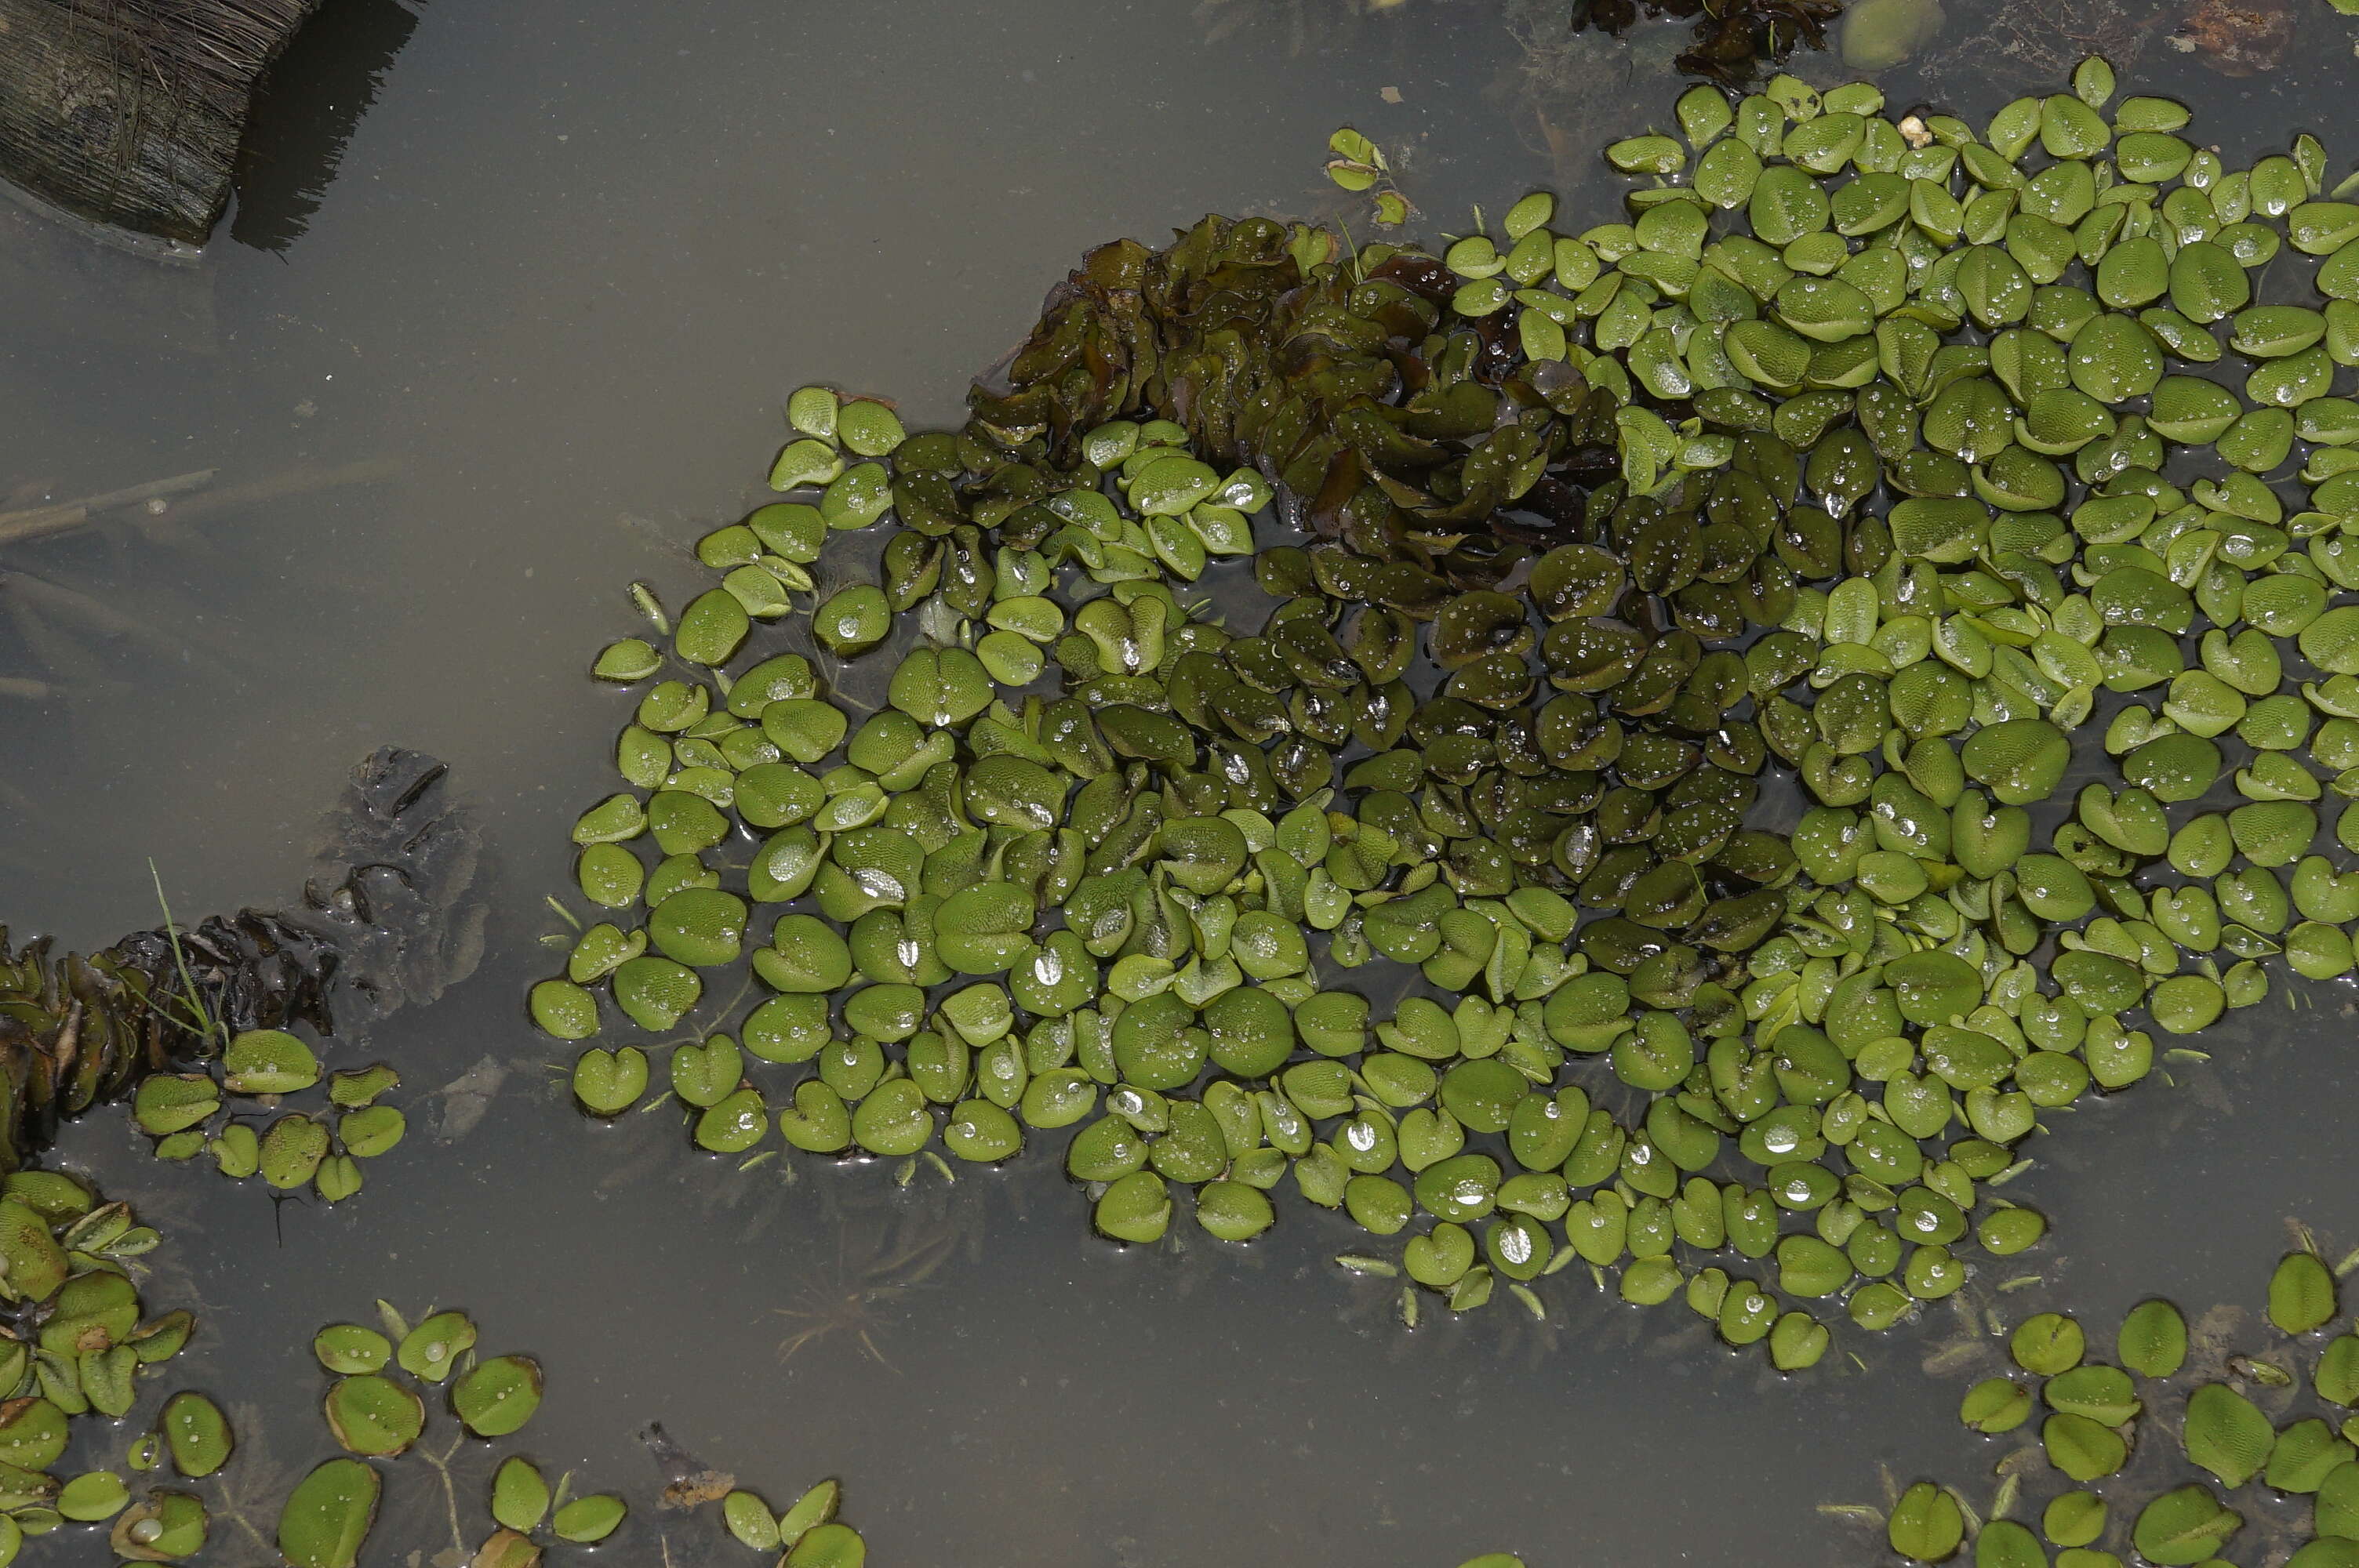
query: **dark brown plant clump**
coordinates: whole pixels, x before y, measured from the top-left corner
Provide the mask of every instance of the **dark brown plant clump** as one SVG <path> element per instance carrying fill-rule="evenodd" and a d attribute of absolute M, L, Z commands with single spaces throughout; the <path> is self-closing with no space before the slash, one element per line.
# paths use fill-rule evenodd
<path fill-rule="evenodd" d="M 1520 13 L 1511 23 L 1520 38 L 1532 38 L 1554 21 L 1566 37 L 1590 27 L 1617 38 L 1642 17 L 1692 21 L 1693 42 L 1674 62 L 1680 71 L 1735 85 L 1751 78 L 1761 64 L 1783 62 L 1798 46 L 1825 49 L 1827 27 L 1842 15 L 1841 0 L 1576 0 L 1571 5 L 1527 2 L 1509 10 Z"/>
<path fill-rule="evenodd" d="M 1380 246 L 1330 260 L 1321 237 L 1259 220 L 1205 219 L 1160 253 L 1125 240 L 1101 248 L 1048 299 L 1039 326 L 1006 368 L 1005 389 L 977 388 L 961 453 L 984 483 L 965 497 L 972 521 L 1020 548 L 1038 545 L 1060 526 L 1059 492 L 1096 482 L 1079 438 L 1111 419 L 1175 420 L 1207 462 L 1250 467 L 1278 485 L 1279 503 L 1314 543 L 1264 552 L 1256 575 L 1280 600 L 1364 606 L 1341 642 L 1297 615 L 1266 644 L 1321 686 L 1392 680 L 1420 622 L 1429 622 L 1445 690 L 1421 708 L 1405 690 L 1361 706 L 1391 714 L 1421 748 L 1463 749 L 1469 784 L 1497 757 L 1511 773 L 1572 773 L 1549 810 L 1498 831 L 1511 859 L 1596 905 L 1618 908 L 1657 862 L 1655 790 L 1676 780 L 1671 849 L 1713 864 L 1671 924 L 1685 932 L 1680 996 L 1710 978 L 1698 951 L 1744 953 L 1767 935 L 1784 905 L 1772 885 L 1792 870 L 1784 847 L 1738 831 L 1769 749 L 1799 756 L 1805 745 L 1780 708 L 1768 729 L 1735 711 L 1793 641 L 1789 633 L 1747 655 L 1738 641 L 1787 618 L 1799 580 L 1876 568 L 1877 524 L 1843 535 L 1822 512 L 1797 504 L 1800 456 L 1765 430 L 1741 432 L 1731 469 L 1636 495 L 1620 472 L 1616 398 L 1562 359 L 1528 357 L 1503 311 L 1469 318 L 1446 309 L 1460 281 L 1439 258 Z M 1559 696 L 1535 714 L 1527 596 L 1551 625 L 1536 648 Z M 904 526 L 951 533 L 955 495 L 912 517 L 913 485 L 895 481 Z M 1660 946 L 1624 919 L 1591 929 L 1598 951 L 1635 944 L 1631 964 Z M 1675 421 L 1696 411 L 1633 387 L 1633 403 Z M 1258 669 L 1221 689 L 1285 689 Z M 1372 751 L 1398 744 L 1401 730 L 1375 725 Z M 1264 742 L 1301 723 L 1273 719 Z"/>
<path fill-rule="evenodd" d="M 2176 49 L 2194 54 L 2202 63 L 2223 75 L 2239 78 L 2253 76 L 2281 65 L 2293 45 L 2295 26 L 2290 0 L 2195 0 L 2171 41 Z"/>
<path fill-rule="evenodd" d="M 1011 448 L 1039 440 L 1051 466 L 1074 464 L 1076 436 L 1109 419 L 1136 416 L 1176 419 L 1210 460 L 1251 466 L 1278 484 L 1291 522 L 1366 557 L 1409 564 L 1462 586 L 1494 588 L 1529 549 L 1579 537 L 1590 494 L 1615 472 L 1614 400 L 1562 362 L 1526 361 L 1502 314 L 1435 331 L 1458 280 L 1434 256 L 1397 253 L 1359 274 L 1349 263 L 1318 261 L 1308 276 L 1277 223 L 1208 217 L 1161 253 L 1125 240 L 1100 247 L 1048 299 L 1039 326 L 1008 367 L 1005 394 L 979 389 L 973 402 L 977 429 Z M 1411 596 L 1437 600 L 1450 589 L 1439 580 Z"/>
<path fill-rule="evenodd" d="M 60 1120 L 128 1094 L 149 1073 L 180 1069 L 216 1055 L 235 1033 L 299 1024 L 324 1035 L 334 1032 L 333 1004 L 373 1019 L 408 1001 L 429 1000 L 473 969 L 482 951 L 483 904 L 470 898 L 479 844 L 474 831 L 440 787 L 446 767 L 429 756 L 386 747 L 363 762 L 330 823 L 321 865 L 335 868 L 336 881 L 315 876 L 301 908 L 283 914 L 253 911 L 137 933 L 92 956 L 52 956 L 48 937 L 15 948 L 0 926 L 0 1173 L 17 1171 L 53 1139 Z"/>

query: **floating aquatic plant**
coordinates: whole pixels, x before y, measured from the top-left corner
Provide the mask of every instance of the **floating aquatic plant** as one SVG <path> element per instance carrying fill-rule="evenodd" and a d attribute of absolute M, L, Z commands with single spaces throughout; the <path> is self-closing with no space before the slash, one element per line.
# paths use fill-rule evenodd
<path fill-rule="evenodd" d="M 369 1462 L 415 1455 L 436 1472 L 449 1506 L 453 1552 L 486 1568 L 532 1568 L 549 1542 L 597 1543 L 614 1534 L 627 1518 L 627 1505 L 614 1494 L 574 1494 L 570 1473 L 551 1484 L 539 1468 L 519 1454 L 503 1457 L 488 1488 L 493 1530 L 473 1546 L 463 1530 L 452 1461 L 470 1439 L 501 1440 L 520 1431 L 538 1410 L 543 1391 L 542 1369 L 529 1357 L 478 1357 L 476 1325 L 463 1312 L 429 1309 L 413 1322 L 387 1303 L 378 1303 L 379 1326 L 343 1323 L 327 1326 L 313 1339 L 314 1357 L 333 1378 L 322 1402 L 329 1432 L 344 1454 L 321 1462 L 292 1488 L 280 1512 L 275 1541 L 281 1556 L 295 1568 L 353 1568 L 375 1522 L 383 1487 L 380 1468 Z M 445 1409 L 457 1430 L 440 1452 L 425 1442 L 437 1406 Z"/>
<path fill-rule="evenodd" d="M 739 1543 L 758 1552 L 784 1552 L 777 1561 L 787 1568 L 859 1568 L 867 1556 L 864 1541 L 855 1530 L 835 1519 L 842 1490 L 838 1483 L 829 1479 L 805 1492 L 783 1512 L 775 1512 L 761 1496 L 743 1487 L 731 1490 L 718 1504 L 728 1533 Z"/>
<path fill-rule="evenodd" d="M 1052 1130 L 1107 1237 L 1150 1242 L 1180 1213 L 1230 1241 L 1271 1225 L 1281 1183 L 1405 1249 L 1346 1261 L 1473 1306 L 1579 1263 L 1647 1305 L 1677 1297 L 1788 1369 L 1824 1354 L 1819 1300 L 1876 1329 L 1959 1289 L 1972 1256 L 2037 1245 L 2045 1219 L 2003 1197 L 2045 1112 L 2148 1076 L 2158 1048 L 2267 995 L 2269 962 L 2321 980 L 2350 972 L 2358 874 L 2359 609 L 2338 601 L 2359 579 L 2359 406 L 2334 389 L 2359 352 L 2359 208 L 2331 193 L 2315 138 L 2236 171 L 2187 138 L 2181 105 L 2131 96 L 2093 59 L 2066 92 L 2009 103 L 1982 130 L 1942 114 L 1889 118 L 1872 86 L 1687 92 L 1670 134 L 1613 142 L 1629 216 L 1563 234 L 1544 192 L 1435 254 L 1257 220 L 1206 219 L 1159 252 L 1123 240 L 1090 254 L 959 432 L 908 435 L 885 403 L 802 389 L 770 482 L 788 494 L 699 544 L 720 585 L 606 650 L 594 673 L 641 692 L 616 758 L 625 785 L 576 824 L 581 893 L 603 913 L 530 1003 L 550 1034 L 586 1041 L 615 1012 L 669 1046 L 661 1072 L 701 1147 L 745 1155 L 771 1135 L 812 1152 L 1003 1161 Z M 582 1054 L 576 1097 L 603 1117 L 644 1102 L 658 1070 L 638 1044 Z M 826 541 L 890 519 L 877 573 L 819 594 Z M 897 664 L 865 718 L 846 695 L 876 649 Z M 745 973 L 756 1004 L 702 1006 L 712 973 Z M 1236 568 L 1247 554 L 1267 608 L 1248 633 Z"/>
<path fill-rule="evenodd" d="M 472 827 L 443 788 L 444 764 L 419 753 L 386 747 L 361 763 L 334 812 L 299 907 L 278 914 L 249 910 L 182 926 L 158 895 L 165 924 L 90 957 L 53 957 L 46 938 L 15 948 L 0 930 L 0 1170 L 18 1170 L 49 1143 L 60 1119 L 125 1098 L 161 1159 L 186 1161 L 205 1153 L 231 1178 L 260 1176 L 279 1190 L 310 1186 L 331 1203 L 352 1195 L 361 1185 L 360 1162 L 387 1152 L 405 1133 L 403 1113 L 378 1101 L 399 1079 L 386 1064 L 329 1071 L 316 1047 L 335 1035 L 336 1013 L 362 1024 L 407 1003 L 430 1000 L 472 971 L 481 954 L 484 904 L 471 894 L 479 845 Z M 317 1087 L 324 1105 L 263 1119 L 240 1117 Z"/>
<path fill-rule="evenodd" d="M 97 1522 L 123 1516 L 135 1545 L 201 1543 L 201 1509 L 191 1521 L 171 1494 L 159 1493 L 135 1506 L 120 1478 L 103 1471 L 62 1477 L 55 1469 L 86 1427 L 125 1418 L 139 1400 L 141 1387 L 184 1347 L 196 1325 L 185 1309 L 150 1314 L 132 1276 L 135 1260 L 155 1248 L 159 1238 L 120 1202 L 104 1202 L 84 1184 L 57 1172 L 16 1171 L 0 1185 L 0 1564 L 15 1560 L 27 1536 L 43 1536 L 69 1522 Z M 169 1455 L 182 1476 L 209 1475 L 225 1458 L 232 1440 L 217 1409 L 202 1395 L 184 1390 L 163 1404 L 154 1451 Z"/>
<path fill-rule="evenodd" d="M 1891 1550 L 1908 1562 L 1937 1563 L 1969 1553 L 1977 1568 L 2090 1568 L 2136 1560 L 2157 1564 L 2198 1564 L 2258 1548 L 2273 1561 L 2310 1568 L 2359 1561 L 2359 1333 L 2341 1320 L 2340 1279 L 2358 1258 L 2330 1265 L 2306 1233 L 2269 1278 L 2263 1326 L 2239 1308 L 2216 1309 L 2191 1323 L 2170 1301 L 2143 1301 L 2125 1316 L 2109 1344 L 2071 1315 L 2049 1311 L 2024 1317 L 2005 1336 L 2006 1371 L 1974 1383 L 1959 1404 L 1960 1421 L 2010 1445 L 1993 1468 L 1997 1487 L 1979 1504 L 1962 1490 L 1922 1479 L 1896 1493 L 1886 1509 L 1836 1508 L 1832 1512 L 1876 1519 Z"/>
<path fill-rule="evenodd" d="M 735 1475 L 699 1464 L 678 1447 L 658 1423 L 640 1435 L 668 1478 L 662 1499 L 668 1509 L 701 1511 L 713 1505 L 722 1530 L 741 1545 L 773 1557 L 780 1568 L 858 1568 L 865 1560 L 866 1545 L 859 1532 L 837 1519 L 843 1491 L 839 1482 L 829 1478 L 808 1489 L 783 1511 L 777 1511 L 757 1492 L 739 1486 Z"/>

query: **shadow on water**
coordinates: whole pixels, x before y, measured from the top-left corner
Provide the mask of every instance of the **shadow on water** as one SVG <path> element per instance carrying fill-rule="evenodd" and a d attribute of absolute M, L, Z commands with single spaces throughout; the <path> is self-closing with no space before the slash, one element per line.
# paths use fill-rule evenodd
<path fill-rule="evenodd" d="M 398 0 L 338 0 L 315 13 L 259 85 L 234 174 L 236 201 L 229 233 L 238 244 L 281 254 L 301 237 L 335 177 L 361 117 L 375 101 L 382 78 L 417 29 L 419 15 Z"/>

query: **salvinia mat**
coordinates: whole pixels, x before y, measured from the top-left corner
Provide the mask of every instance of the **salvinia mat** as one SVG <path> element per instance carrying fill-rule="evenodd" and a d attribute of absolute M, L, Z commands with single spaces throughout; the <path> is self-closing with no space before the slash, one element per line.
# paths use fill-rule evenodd
<path fill-rule="evenodd" d="M 2359 1335 L 2343 1323 L 2337 1279 L 2359 1256 L 2333 1267 L 2307 1246 L 2282 1258 L 2267 1285 L 2266 1330 L 2247 1326 L 2242 1308 L 2218 1307 L 2190 1323 L 2170 1301 L 2149 1298 L 2125 1314 L 2109 1346 L 2071 1315 L 2049 1311 L 2024 1317 L 2002 1341 L 2007 1367 L 1968 1390 L 1957 1412 L 1968 1427 L 2003 1440 L 1995 1488 L 1978 1506 L 1962 1491 L 1921 1479 L 1900 1492 L 1885 1510 L 1839 1506 L 1827 1512 L 1878 1515 L 1888 1547 L 1908 1562 L 1936 1563 L 1964 1555 L 1978 1568 L 2118 1568 L 2127 1558 L 2164 1566 L 2220 1563 L 2224 1553 L 2299 1568 L 2345 1568 L 2359 1562 Z"/>
<path fill-rule="evenodd" d="M 448 1513 L 449 1560 L 484 1568 L 535 1568 L 552 1549 L 602 1544 L 624 1527 L 631 1510 L 619 1495 L 578 1491 L 569 1472 L 551 1480 L 532 1460 L 505 1445 L 538 1414 L 545 1390 L 541 1367 L 527 1355 L 478 1356 L 476 1324 L 462 1311 L 429 1309 L 415 1321 L 379 1301 L 375 1326 L 347 1323 L 322 1327 L 310 1348 L 329 1379 L 320 1403 L 333 1456 L 321 1459 L 272 1502 L 276 1524 L 246 1518 L 222 1486 L 238 1440 L 218 1405 L 194 1391 L 173 1394 L 126 1447 L 125 1469 L 163 1482 L 136 1500 L 123 1473 L 96 1468 L 63 1480 L 18 1466 L 54 1464 L 65 1450 L 73 1357 L 53 1368 L 51 1346 L 102 1332 L 122 1343 L 82 1353 L 82 1406 L 118 1419 L 130 1410 L 135 1370 L 169 1357 L 189 1336 L 186 1312 L 131 1333 L 137 1303 L 108 1260 L 138 1250 L 117 1205 L 75 1213 L 88 1193 L 46 1172 L 11 1177 L 0 1213 L 32 1203 L 59 1210 L 63 1246 L 114 1237 L 107 1251 L 65 1282 L 41 1328 L 42 1396 L 10 1402 L 0 1419 L 0 1443 L 11 1456 L 0 1526 L 0 1563 L 14 1562 L 25 1539 L 73 1524 L 104 1526 L 116 1556 L 143 1563 L 205 1561 L 233 1523 L 291 1568 L 355 1568 L 378 1524 L 387 1485 L 401 1471 L 431 1470 Z M 865 1541 L 836 1517 L 842 1488 L 832 1479 L 808 1490 L 782 1515 L 745 1489 L 731 1489 L 712 1512 L 736 1540 L 771 1554 L 780 1568 L 861 1568 Z M 668 1506 L 689 1509 L 713 1498 L 666 1495 Z M 93 1359 L 125 1362 L 119 1376 L 93 1370 Z M 9 1259 L 16 1261 L 26 1243 L 11 1231 Z"/>
<path fill-rule="evenodd" d="M 103 1521 L 133 1509 L 125 1529 L 142 1530 L 130 1543 L 141 1546 L 203 1540 L 202 1509 L 196 1509 L 192 1536 L 185 1510 L 158 1496 L 135 1507 L 122 1477 L 109 1471 L 60 1475 L 69 1447 L 130 1416 L 163 1368 L 185 1347 L 198 1323 L 181 1308 L 151 1315 L 131 1271 L 160 1238 L 121 1202 L 104 1202 L 88 1184 L 60 1172 L 26 1170 L 10 1173 L 0 1184 L 0 1565 L 14 1561 L 28 1537 L 45 1536 L 68 1523 Z M 161 1402 L 153 1452 L 167 1450 L 182 1476 L 208 1476 L 225 1461 L 232 1441 L 219 1410 L 204 1394 L 182 1389 Z"/>
<path fill-rule="evenodd" d="M 529 1004 L 549 1034 L 582 1042 L 575 1094 L 598 1117 L 669 1096 L 702 1149 L 1000 1162 L 1048 1143 L 1118 1241 L 1153 1242 L 1180 1212 L 1233 1242 L 1272 1225 L 1284 1189 L 1389 1240 L 1343 1260 L 1462 1310 L 1575 1266 L 1639 1304 L 1680 1300 L 1789 1370 L 1823 1355 L 1834 1314 L 1878 1330 L 1960 1289 L 1973 1260 L 2036 1246 L 2046 1220 L 2005 1197 L 2048 1113 L 2149 1076 L 2158 1048 L 2267 997 L 2274 968 L 2321 980 L 2351 971 L 2359 888 L 2359 214 L 2313 136 L 2234 170 L 2192 139 L 2180 104 L 2130 95 L 2093 58 L 2063 93 L 2010 103 L 1983 127 L 1939 114 L 1892 118 L 1873 86 L 1686 92 L 1670 134 L 1613 142 L 1627 212 L 1563 233 L 1545 193 L 1432 253 L 1262 220 L 1205 219 L 1160 251 L 1121 240 L 1091 252 L 961 430 L 909 435 L 886 403 L 803 388 L 766 504 L 698 546 L 718 580 L 673 617 L 635 587 L 657 633 L 608 645 L 594 674 L 638 694 L 615 756 L 624 785 L 575 826 L 579 892 L 598 913 Z"/>

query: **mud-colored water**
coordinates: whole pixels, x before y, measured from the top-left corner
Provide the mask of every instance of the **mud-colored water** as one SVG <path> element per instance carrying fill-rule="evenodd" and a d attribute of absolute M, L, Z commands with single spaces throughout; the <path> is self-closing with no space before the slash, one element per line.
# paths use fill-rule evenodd
<path fill-rule="evenodd" d="M 1314 0 L 1104 4 L 430 6 L 332 0 L 304 56 L 334 91 L 277 93 L 261 122 L 245 203 L 197 269 L 168 274 L 0 212 L 0 510 L 214 468 L 216 489 L 296 478 L 291 493 L 142 518 L 0 552 L 0 563 L 89 593 L 137 627 L 0 622 L 0 675 L 55 688 L 36 701 L 0 697 L 0 917 L 85 947 L 156 922 L 149 855 L 182 915 L 289 898 L 345 768 L 388 740 L 446 757 L 488 836 L 491 955 L 468 984 L 337 1051 L 399 1065 L 413 1135 L 336 1211 L 152 1162 L 123 1118 L 93 1117 L 60 1151 L 167 1228 L 154 1300 L 195 1294 L 206 1316 L 186 1378 L 261 1408 L 250 1446 L 299 1471 L 329 1452 L 309 1335 L 379 1297 L 469 1307 L 491 1347 L 535 1353 L 552 1389 L 524 1450 L 646 1499 L 661 1480 L 636 1435 L 647 1422 L 779 1503 L 829 1474 L 885 1563 L 1449 1563 L 1508 1548 L 1535 1563 L 1795 1565 L 1868 1557 L 1817 1502 L 1874 1498 L 1876 1465 L 1968 1480 L 1986 1459 L 1916 1365 L 1954 1325 L 1939 1313 L 1786 1381 L 1704 1340 L 1680 1307 L 1640 1315 L 1559 1276 L 1546 1326 L 1505 1302 L 1464 1322 L 1402 1331 L 1387 1288 L 1332 1265 L 1357 1233 L 1298 1204 L 1254 1246 L 1118 1250 L 1088 1236 L 1083 1204 L 1047 1157 L 897 1191 L 879 1165 L 769 1162 L 749 1173 L 692 1152 L 663 1112 L 593 1127 L 568 1108 L 559 1049 L 523 1017 L 572 816 L 601 794 L 621 701 L 583 674 L 594 648 L 630 629 L 624 583 L 689 584 L 688 543 L 757 499 L 787 389 L 817 380 L 897 397 L 914 427 L 954 419 L 966 381 L 1021 337 L 1045 289 L 1086 245 L 1121 232 L 1153 239 L 1210 210 L 1311 217 L 1341 207 L 1318 170 L 1325 134 L 1347 120 L 1405 152 L 1402 183 L 1439 229 L 1557 177 L 1550 145 L 1589 147 L 1667 114 L 1675 83 L 1655 42 L 1600 43 L 1536 88 L 1498 8 L 1421 0 L 1352 25 Z M 2051 1212 L 2057 1239 L 2030 1260 L 2069 1303 L 2104 1317 L 2157 1291 L 2193 1306 L 2256 1297 L 2291 1214 L 2359 1241 L 2351 1021 L 2334 987 L 2307 1007 L 2273 1000 L 2204 1039 L 2216 1061 L 2071 1118 L 2016 1191 Z M 2295 59 L 2275 77 L 2216 78 L 2151 33 L 2127 89 L 2184 96 L 2232 161 L 2338 124 L 2353 25 L 2316 0 Z M 423 1563 L 451 1544 L 427 1471 L 404 1466 L 368 1561 Z M 608 1556 L 749 1561 L 712 1519 L 647 1512 Z M 1896 73 L 1887 90 L 1981 117 L 2024 85 L 1964 55 L 1963 81 Z M 92 1541 L 36 1547 L 41 1561 L 99 1560 Z M 88 1463 L 119 1464 L 128 1427 L 98 1442 Z M 261 1561 L 233 1527 L 216 1562 Z M 1604 220 L 1603 181 L 1565 194 Z M 897 1255 L 948 1251 L 920 1280 Z"/>

